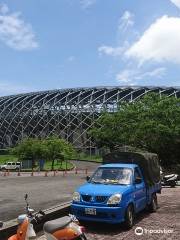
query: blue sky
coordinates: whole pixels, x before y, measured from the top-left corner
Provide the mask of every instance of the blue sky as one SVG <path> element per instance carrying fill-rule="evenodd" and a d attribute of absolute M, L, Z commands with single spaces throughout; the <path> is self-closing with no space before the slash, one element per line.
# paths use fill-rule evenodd
<path fill-rule="evenodd" d="M 147 85 L 170 86 L 180 86 L 180 0 L 151 0 L 153 1 L 139 0 L 48 0 L 8 0 L 4 1 L 0 0 L 0 96 L 19 93 L 62 88 L 97 86 Z"/>

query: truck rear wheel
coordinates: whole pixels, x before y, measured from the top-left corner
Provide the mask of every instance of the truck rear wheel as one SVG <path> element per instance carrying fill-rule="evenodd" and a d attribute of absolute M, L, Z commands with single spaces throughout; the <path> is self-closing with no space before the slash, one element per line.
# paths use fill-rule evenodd
<path fill-rule="evenodd" d="M 174 181 L 173 180 L 170 184 L 170 187 L 174 188 L 176 186 L 176 182 Z"/>
<path fill-rule="evenodd" d="M 81 235 L 81 240 L 87 240 L 87 239 L 84 233 Z"/>
<path fill-rule="evenodd" d="M 158 207 L 157 197 L 156 194 L 153 194 L 151 198 L 151 203 L 149 205 L 149 211 L 152 212 L 156 212 Z"/>
<path fill-rule="evenodd" d="M 74 239 L 77 240 L 87 240 L 87 238 L 83 232 L 81 235 Z"/>
<path fill-rule="evenodd" d="M 125 215 L 124 227 L 127 229 L 131 229 L 133 227 L 134 223 L 134 217 L 135 217 L 134 213 L 134 209 L 132 204 L 131 204 L 127 207 Z"/>

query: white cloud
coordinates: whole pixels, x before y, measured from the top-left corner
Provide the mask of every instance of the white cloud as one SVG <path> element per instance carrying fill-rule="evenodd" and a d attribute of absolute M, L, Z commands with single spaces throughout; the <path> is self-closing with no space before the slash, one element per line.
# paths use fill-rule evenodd
<path fill-rule="evenodd" d="M 166 71 L 166 68 L 162 67 L 158 68 L 157 68 L 151 71 L 143 72 L 145 73 L 139 73 L 136 77 L 135 75 L 135 79 L 139 79 L 140 80 L 146 78 L 150 78 L 152 77 L 161 79 L 159 78 L 161 78 L 165 75 Z"/>
<path fill-rule="evenodd" d="M 121 56 L 123 56 L 124 51 L 129 47 L 129 44 L 126 40 L 122 46 L 120 46 L 114 47 L 106 45 L 103 45 L 98 48 L 98 51 L 100 55 L 104 54 L 110 56 L 116 57 Z"/>
<path fill-rule="evenodd" d="M 5 81 L 7 82 L 1 81 L 0 82 L 0 94 L 1 96 L 5 95 L 16 94 L 26 92 L 32 91 L 33 90 L 24 86 L 20 86 L 14 83 L 12 83 Z"/>
<path fill-rule="evenodd" d="M 180 8 L 180 0 L 169 0 L 174 4 L 179 8 Z"/>
<path fill-rule="evenodd" d="M 148 79 L 153 80 L 158 78 L 158 79 L 162 78 L 165 74 L 166 72 L 166 68 L 162 67 L 154 69 L 153 70 L 144 72 L 139 70 L 126 69 L 116 75 L 116 80 L 120 83 L 124 84 L 137 85 L 137 81 L 140 80 L 146 80 Z"/>
<path fill-rule="evenodd" d="M 109 56 L 118 57 L 116 56 L 122 57 L 124 53 L 129 46 L 129 42 L 127 41 L 122 41 L 121 45 L 120 43 L 115 47 L 107 45 L 103 45 L 98 48 L 98 51 L 100 55 L 104 54 Z M 129 27 L 134 25 L 134 19 L 133 21 L 134 15 L 128 11 L 125 11 L 121 17 L 120 16 L 117 32 L 118 35 L 120 33 L 122 38 L 122 33 L 126 33 L 125 32 Z M 134 32 L 133 33 L 134 35 Z"/>
<path fill-rule="evenodd" d="M 118 82 L 126 84 L 133 83 L 134 79 L 134 75 L 137 73 L 135 71 L 127 69 L 124 70 L 116 75 L 116 79 Z"/>
<path fill-rule="evenodd" d="M 38 44 L 35 38 L 35 35 L 32 29 L 32 26 L 24 21 L 21 17 L 21 14 L 16 12 L 14 13 L 10 13 L 7 5 L 3 4 L 4 5 L 0 5 L 0 41 L 12 48 L 18 50 L 29 50 L 34 49 L 38 47 Z"/>
<path fill-rule="evenodd" d="M 134 21 L 133 18 L 134 20 L 134 15 L 130 12 L 129 11 L 125 11 L 121 18 L 120 17 L 118 29 L 121 31 L 125 32 L 128 28 L 134 25 Z"/>
<path fill-rule="evenodd" d="M 115 57 L 118 56 L 122 56 L 122 53 L 124 48 L 122 47 L 115 47 L 104 45 L 103 45 L 99 47 L 98 50 L 98 51 L 100 55 L 103 54 Z"/>
<path fill-rule="evenodd" d="M 126 52 L 125 54 L 127 57 L 131 57 L 135 58 L 139 60 L 140 64 L 144 63 L 146 61 L 153 60 L 159 62 L 167 61 L 180 64 L 180 53 L 179 55 L 180 49 L 180 18 L 176 17 L 172 17 L 164 16 L 155 21 L 144 33 L 139 40 L 140 41 L 135 42 Z"/>
<path fill-rule="evenodd" d="M 67 59 L 68 62 L 72 62 L 75 61 L 76 57 L 75 59 L 75 56 L 71 55 L 73 56 L 69 56 Z"/>
<path fill-rule="evenodd" d="M 9 11 L 9 9 L 7 5 L 3 3 L 1 4 L 0 5 L 0 14 L 7 14 Z"/>
<path fill-rule="evenodd" d="M 80 0 L 80 3 L 83 9 L 86 9 L 90 7 L 95 4 L 97 0 Z"/>

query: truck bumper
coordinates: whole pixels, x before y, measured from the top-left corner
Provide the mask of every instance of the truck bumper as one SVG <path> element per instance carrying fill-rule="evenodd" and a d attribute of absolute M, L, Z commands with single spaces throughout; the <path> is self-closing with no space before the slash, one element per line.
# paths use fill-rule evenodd
<path fill-rule="evenodd" d="M 107 207 L 101 206 L 103 207 L 96 206 L 82 205 L 73 203 L 71 206 L 71 210 L 73 214 L 77 217 L 77 219 L 86 221 L 103 222 L 114 224 L 119 223 L 124 221 L 124 209 L 121 207 Z M 90 215 L 85 213 L 85 208 L 91 208 L 96 209 L 96 215 Z"/>

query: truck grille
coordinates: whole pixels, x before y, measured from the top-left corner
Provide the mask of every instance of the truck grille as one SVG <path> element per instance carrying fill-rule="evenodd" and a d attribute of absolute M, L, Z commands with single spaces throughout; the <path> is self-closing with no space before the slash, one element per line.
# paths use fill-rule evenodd
<path fill-rule="evenodd" d="M 107 196 L 96 196 L 96 198 L 95 196 L 96 202 L 101 203 L 106 201 L 107 200 Z"/>
<path fill-rule="evenodd" d="M 89 195 L 82 195 L 82 197 L 83 201 L 90 202 L 92 197 Z"/>
<path fill-rule="evenodd" d="M 106 201 L 107 200 L 107 196 L 95 196 L 93 199 L 93 196 L 89 195 L 81 195 L 83 200 L 83 201 L 90 202 L 92 201 L 92 199 L 96 201 L 94 202 L 101 203 L 102 203 Z"/>

